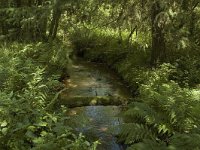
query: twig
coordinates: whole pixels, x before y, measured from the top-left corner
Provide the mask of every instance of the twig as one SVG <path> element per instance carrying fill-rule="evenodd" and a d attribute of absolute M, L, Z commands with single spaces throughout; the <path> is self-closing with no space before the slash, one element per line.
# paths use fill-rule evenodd
<path fill-rule="evenodd" d="M 65 88 L 63 89 L 56 93 L 56 94 L 49 104 L 47 106 L 45 109 L 47 110 L 51 110 L 57 101 L 58 98 L 60 94 L 66 90 L 68 88 Z"/>

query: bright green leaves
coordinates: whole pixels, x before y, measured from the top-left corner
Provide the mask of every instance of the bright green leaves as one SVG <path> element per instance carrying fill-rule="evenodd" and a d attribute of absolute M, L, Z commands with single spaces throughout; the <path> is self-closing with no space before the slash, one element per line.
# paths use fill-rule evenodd
<path fill-rule="evenodd" d="M 8 124 L 6 120 L 5 119 L 2 123 L 1 121 L 1 127 L 6 127 Z"/>
<path fill-rule="evenodd" d="M 7 133 L 8 128 L 7 127 L 8 123 L 5 119 L 2 123 L 1 121 L 0 128 L 0 132 L 4 135 L 8 134 Z"/>

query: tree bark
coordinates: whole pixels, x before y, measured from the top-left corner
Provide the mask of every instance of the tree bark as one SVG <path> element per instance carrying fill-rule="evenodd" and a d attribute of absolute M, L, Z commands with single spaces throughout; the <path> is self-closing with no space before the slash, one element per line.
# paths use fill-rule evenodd
<path fill-rule="evenodd" d="M 53 17 L 51 23 L 49 33 L 49 37 L 48 35 L 49 40 L 51 40 L 55 39 L 56 35 L 57 35 L 57 31 L 59 23 L 59 22 L 61 15 L 61 11 L 57 6 L 55 9 L 54 7 L 53 13 Z"/>
<path fill-rule="evenodd" d="M 16 5 L 17 8 L 21 7 L 22 3 L 21 4 L 21 0 L 17 0 L 15 1 Z"/>
<path fill-rule="evenodd" d="M 6 18 L 5 20 L 6 16 L 2 14 L 1 13 L 1 18 L 4 18 L 2 19 L 1 20 L 1 27 L 2 33 L 3 35 L 7 35 L 8 33 L 8 28 L 6 22 Z M 1 6 L 0 7 L 3 8 L 7 8 L 8 6 L 8 1 L 6 0 L 2 0 L 0 3 Z"/>
<path fill-rule="evenodd" d="M 158 14 L 161 12 L 162 12 L 162 7 L 161 9 L 159 1 L 156 1 L 152 6 L 151 16 L 152 24 L 152 43 L 151 60 L 151 65 L 155 65 L 159 62 L 161 62 L 165 61 L 166 57 L 166 53 L 165 38 L 163 27 L 163 25 L 159 24 Z"/>

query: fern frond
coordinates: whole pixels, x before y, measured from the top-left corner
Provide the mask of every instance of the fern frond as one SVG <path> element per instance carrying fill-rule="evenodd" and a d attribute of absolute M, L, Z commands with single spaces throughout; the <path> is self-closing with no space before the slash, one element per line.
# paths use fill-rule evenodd
<path fill-rule="evenodd" d="M 150 106 L 144 103 L 136 102 L 135 102 L 133 107 L 129 107 L 131 108 L 127 110 L 124 114 L 125 117 L 129 117 L 134 119 L 138 118 L 136 119 L 142 120 L 149 124 L 153 123 L 154 122 L 155 122 L 157 114 Z"/>
<path fill-rule="evenodd" d="M 167 150 L 167 148 L 166 144 L 162 142 L 163 143 L 158 142 L 154 140 L 149 139 L 145 139 L 144 141 L 130 146 L 127 150 Z"/>
<path fill-rule="evenodd" d="M 169 149 L 174 149 L 187 150 L 191 149 L 192 150 L 196 149 L 194 150 L 199 150 L 200 148 L 200 134 L 181 134 L 177 133 L 177 134 L 173 136 L 170 140 L 170 144 L 171 143 L 169 147 Z"/>
<path fill-rule="evenodd" d="M 121 132 L 119 136 L 119 140 L 122 141 L 125 139 L 125 144 L 132 144 L 136 142 L 140 141 L 147 138 L 151 139 L 155 139 L 155 135 L 150 131 L 152 130 L 149 130 L 147 126 L 141 124 L 131 123 L 127 123 L 125 124 L 124 124 L 120 126 L 121 130 Z"/>

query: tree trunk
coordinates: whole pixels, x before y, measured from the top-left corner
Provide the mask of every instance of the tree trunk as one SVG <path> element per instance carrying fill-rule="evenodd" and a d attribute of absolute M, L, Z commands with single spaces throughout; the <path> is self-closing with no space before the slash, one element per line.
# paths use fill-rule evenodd
<path fill-rule="evenodd" d="M 122 34 L 122 30 L 120 25 L 119 24 L 118 31 L 119 36 L 118 43 L 121 44 L 122 44 L 123 39 Z"/>
<path fill-rule="evenodd" d="M 2 14 L 1 15 L 1 27 L 2 33 L 3 35 L 7 35 L 8 33 L 8 27 L 6 23 L 6 18 L 5 20 L 6 16 Z M 8 1 L 6 0 L 2 0 L 0 3 L 1 6 L 0 7 L 3 8 L 7 8 L 8 6 Z"/>
<path fill-rule="evenodd" d="M 38 21 L 35 35 L 36 36 L 35 39 L 40 40 L 46 40 L 47 36 L 46 38 L 47 24 L 48 20 L 48 16 L 42 14 L 46 13 L 46 10 L 42 9 L 38 9 L 38 11 L 36 17 Z M 43 6 L 43 0 L 37 0 L 35 3 L 35 5 L 36 7 Z"/>
<path fill-rule="evenodd" d="M 56 35 L 57 35 L 57 31 L 59 23 L 59 22 L 61 15 L 61 9 L 60 11 L 58 7 L 57 7 L 55 8 L 54 8 L 53 12 L 53 16 L 50 27 L 49 34 L 49 40 L 51 40 L 55 39 Z"/>
<path fill-rule="evenodd" d="M 158 14 L 161 12 L 162 12 L 159 1 L 157 1 L 153 4 L 152 9 L 151 15 L 152 25 L 152 43 L 151 60 L 151 65 L 155 65 L 159 62 L 161 62 L 165 61 L 166 57 L 166 52 L 165 41 L 165 37 L 163 27 L 161 24 L 159 24 Z"/>
<path fill-rule="evenodd" d="M 195 16 L 195 12 L 192 12 L 190 18 L 190 28 L 189 26 L 190 37 L 193 37 L 194 36 L 195 24 L 196 17 Z"/>
<path fill-rule="evenodd" d="M 137 26 L 133 27 L 135 28 L 131 28 L 130 34 L 128 36 L 127 40 L 128 44 L 130 44 L 132 40 L 132 36 L 135 31 L 137 30 Z"/>
<path fill-rule="evenodd" d="M 2 33 L 3 35 L 7 35 L 9 33 L 8 30 L 7 25 L 4 23 L 2 23 Z"/>
<path fill-rule="evenodd" d="M 17 0 L 15 1 L 16 5 L 17 8 L 21 7 L 22 3 L 21 5 L 21 0 Z"/>

